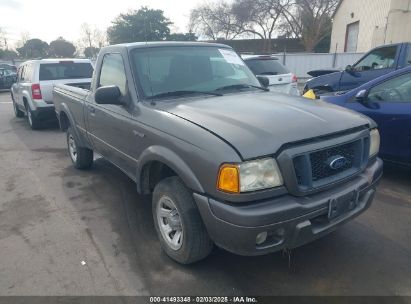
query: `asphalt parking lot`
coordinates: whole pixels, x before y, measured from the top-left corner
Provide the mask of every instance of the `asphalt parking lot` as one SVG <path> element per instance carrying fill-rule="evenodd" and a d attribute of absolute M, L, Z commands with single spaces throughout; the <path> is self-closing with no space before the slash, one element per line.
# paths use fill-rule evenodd
<path fill-rule="evenodd" d="M 180 266 L 161 252 L 154 230 L 149 199 L 137 196 L 134 183 L 117 169 L 102 159 L 97 159 L 91 171 L 78 171 L 73 168 L 66 151 L 65 135 L 59 131 L 57 125 L 51 124 L 38 131 L 31 131 L 25 119 L 14 118 L 9 92 L 2 92 L 0 99 L 0 295 L 7 295 L 254 295 L 411 295 L 411 171 L 388 165 L 373 206 L 367 212 L 327 237 L 292 251 L 290 268 L 288 256 L 281 253 L 260 257 L 240 257 L 216 248 L 208 259 L 191 266 Z"/>

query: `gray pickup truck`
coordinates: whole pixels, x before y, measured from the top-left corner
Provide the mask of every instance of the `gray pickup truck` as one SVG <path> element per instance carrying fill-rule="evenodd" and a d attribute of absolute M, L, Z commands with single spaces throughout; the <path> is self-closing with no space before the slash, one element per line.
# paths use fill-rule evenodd
<path fill-rule="evenodd" d="M 267 91 L 267 78 L 257 79 L 240 58 L 230 47 L 221 44 L 161 42 L 116 45 L 102 48 L 97 61 L 90 91 L 65 85 L 57 85 L 52 95 L 62 131 L 66 131 L 69 155 L 76 168 L 85 169 L 92 166 L 94 152 L 108 160 L 136 182 L 138 194 L 152 196 L 152 212 L 157 233 L 162 247 L 171 258 L 183 264 L 192 263 L 206 257 L 215 245 L 240 255 L 259 255 L 297 247 L 325 235 L 360 214 L 371 205 L 382 171 L 382 162 L 377 156 L 379 149 L 379 134 L 373 121 L 363 115 L 320 101 L 311 101 Z"/>

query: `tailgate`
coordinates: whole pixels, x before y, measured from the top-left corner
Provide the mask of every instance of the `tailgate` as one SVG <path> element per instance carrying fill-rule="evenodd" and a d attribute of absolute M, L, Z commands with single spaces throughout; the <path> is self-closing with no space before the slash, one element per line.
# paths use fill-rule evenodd
<path fill-rule="evenodd" d="M 277 85 L 281 85 L 290 84 L 292 81 L 292 74 L 283 74 L 279 75 L 263 75 L 269 79 L 269 85 L 272 86 Z"/>

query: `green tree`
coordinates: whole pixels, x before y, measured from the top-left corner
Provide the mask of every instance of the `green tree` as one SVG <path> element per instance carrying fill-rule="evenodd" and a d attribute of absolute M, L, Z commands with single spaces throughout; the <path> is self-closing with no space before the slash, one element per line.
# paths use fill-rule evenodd
<path fill-rule="evenodd" d="M 193 33 L 191 32 L 187 32 L 189 33 L 174 33 L 169 35 L 166 40 L 171 41 L 197 41 L 198 37 Z"/>
<path fill-rule="evenodd" d="M 45 42 L 39 39 L 35 38 L 34 39 L 30 39 L 26 41 L 26 42 L 22 47 L 18 48 L 17 49 L 17 53 L 18 51 L 20 57 L 29 59 L 30 58 L 36 58 L 43 57 L 47 56 L 49 48 L 49 45 Z"/>
<path fill-rule="evenodd" d="M 158 41 L 165 40 L 170 34 L 169 26 L 173 23 L 165 17 L 163 10 L 158 10 L 150 9 L 146 7 L 142 7 L 141 9 L 132 11 L 125 14 L 121 14 L 112 22 L 112 26 L 108 28 L 107 33 L 110 44 L 144 41 Z"/>
<path fill-rule="evenodd" d="M 54 57 L 60 58 L 69 57 L 74 57 L 76 51 L 76 47 L 70 42 L 66 40 L 62 37 L 59 37 L 59 38 L 55 40 L 50 43 L 49 54 L 49 56 Z"/>
<path fill-rule="evenodd" d="M 84 53 L 85 57 L 90 58 L 96 58 L 100 50 L 101 49 L 91 46 L 93 47 L 87 47 L 84 49 Z"/>
<path fill-rule="evenodd" d="M 17 58 L 18 56 L 18 55 L 15 51 L 11 50 L 6 50 L 0 49 L 0 59 L 7 60 L 12 60 Z"/>

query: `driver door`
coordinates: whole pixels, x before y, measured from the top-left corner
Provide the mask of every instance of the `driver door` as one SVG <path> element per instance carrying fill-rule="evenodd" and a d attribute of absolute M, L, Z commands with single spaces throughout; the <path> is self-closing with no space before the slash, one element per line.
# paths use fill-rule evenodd
<path fill-rule="evenodd" d="M 386 47 L 383 47 L 373 50 L 354 65 L 351 71 L 344 71 L 341 78 L 340 85 L 340 91 L 345 91 L 350 90 L 378 77 L 389 73 L 395 70 L 400 48 L 399 46 L 390 46 Z"/>
<path fill-rule="evenodd" d="M 88 134 L 95 150 L 117 166 L 130 176 L 135 176 L 136 160 L 132 156 L 134 146 L 133 143 L 135 137 L 132 132 L 131 112 L 133 107 L 129 94 L 126 74 L 122 55 L 119 53 L 107 53 L 104 56 L 98 76 L 98 87 L 115 85 L 119 87 L 123 99 L 127 101 L 125 105 L 103 104 L 97 104 L 94 100 L 94 94 L 91 94 L 88 101 L 85 106 L 88 130 Z"/>
<path fill-rule="evenodd" d="M 377 123 L 381 136 L 381 145 L 380 154 L 385 158 L 408 163 L 411 162 L 411 72 L 398 75 L 390 79 L 376 85 L 369 90 L 367 98 L 364 102 L 350 102 L 349 107 L 370 117 Z"/>

